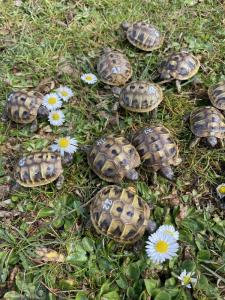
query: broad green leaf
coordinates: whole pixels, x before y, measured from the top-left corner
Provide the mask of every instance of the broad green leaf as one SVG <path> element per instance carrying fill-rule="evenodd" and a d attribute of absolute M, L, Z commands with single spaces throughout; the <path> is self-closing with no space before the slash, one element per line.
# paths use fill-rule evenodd
<path fill-rule="evenodd" d="M 182 270 L 184 270 L 184 269 L 188 272 L 194 272 L 196 269 L 196 265 L 194 261 L 190 260 L 186 260 L 182 262 Z"/>
<path fill-rule="evenodd" d="M 197 257 L 198 259 L 203 261 L 206 260 L 208 261 L 208 259 L 209 261 L 211 256 L 210 251 L 206 250 L 202 250 L 198 252 Z"/>
<path fill-rule="evenodd" d="M 126 272 L 127 276 L 131 279 L 135 280 L 139 280 L 138 279 L 140 276 L 140 270 L 137 264 L 135 263 L 131 264 L 129 264 L 127 269 Z"/>
<path fill-rule="evenodd" d="M 21 293 L 17 293 L 16 291 L 9 291 L 11 292 L 7 292 L 4 296 L 4 300 L 24 300 L 26 299 L 25 296 L 21 295 Z"/>
<path fill-rule="evenodd" d="M 160 280 L 152 279 L 144 279 L 145 286 L 147 291 L 150 296 L 151 296 L 154 289 L 160 286 Z"/>
<path fill-rule="evenodd" d="M 119 294 L 115 291 L 112 291 L 107 293 L 103 295 L 102 294 L 101 300 L 120 300 Z"/>
<path fill-rule="evenodd" d="M 54 216 L 55 214 L 55 210 L 51 208 L 44 208 L 40 209 L 37 215 L 37 218 L 43 218 L 51 216 Z"/>
<path fill-rule="evenodd" d="M 161 291 L 155 298 L 155 300 L 171 300 L 172 299 L 170 295 L 170 294 L 165 291 Z"/>
<path fill-rule="evenodd" d="M 75 300 L 88 300 L 87 296 L 86 295 L 83 291 L 81 291 L 77 293 Z"/>
<path fill-rule="evenodd" d="M 93 240 L 89 239 L 91 238 L 84 237 L 82 240 L 82 243 L 83 247 L 86 251 L 91 253 L 92 251 L 93 253 L 94 248 L 94 244 Z"/>

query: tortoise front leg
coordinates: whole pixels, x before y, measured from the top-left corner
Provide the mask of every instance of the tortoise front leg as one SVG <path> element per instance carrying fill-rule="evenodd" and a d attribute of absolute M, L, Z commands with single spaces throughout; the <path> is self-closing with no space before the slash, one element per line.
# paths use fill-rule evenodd
<path fill-rule="evenodd" d="M 9 119 L 6 108 L 5 108 L 2 113 L 1 120 L 3 122 L 8 122 L 9 120 Z"/>
<path fill-rule="evenodd" d="M 195 137 L 195 139 L 191 142 L 189 147 L 190 149 L 193 148 L 200 142 L 201 138 L 199 137 Z"/>
<path fill-rule="evenodd" d="M 149 113 L 151 119 L 153 120 L 157 119 L 157 117 L 158 107 L 157 107 Z"/>
<path fill-rule="evenodd" d="M 62 175 L 60 175 L 57 180 L 56 184 L 56 188 L 57 190 L 61 190 L 63 186 L 64 180 L 64 176 Z"/>
<path fill-rule="evenodd" d="M 36 118 L 32 123 L 30 128 L 30 132 L 33 133 L 37 131 L 38 129 L 38 123 Z"/>
<path fill-rule="evenodd" d="M 176 87 L 179 94 L 181 91 L 181 84 L 179 80 L 176 80 Z"/>
<path fill-rule="evenodd" d="M 225 144 L 224 146 L 224 140 L 223 139 L 219 139 L 220 147 L 223 148 L 224 148 Z"/>

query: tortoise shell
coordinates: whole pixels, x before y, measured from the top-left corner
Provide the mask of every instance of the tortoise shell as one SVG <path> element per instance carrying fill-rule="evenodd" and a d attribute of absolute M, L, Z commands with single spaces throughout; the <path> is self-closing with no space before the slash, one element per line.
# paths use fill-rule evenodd
<path fill-rule="evenodd" d="M 225 122 L 224 124 L 225 119 L 221 112 L 217 109 L 213 107 L 209 106 L 205 107 L 201 107 L 196 109 L 191 113 L 190 118 L 190 128 L 194 135 L 198 137 L 209 137 L 211 136 L 216 137 L 222 139 L 225 137 Z"/>
<path fill-rule="evenodd" d="M 19 92 L 13 92 L 9 97 L 6 106 L 6 110 L 9 118 L 13 121 L 17 123 L 24 124 L 32 123 L 37 117 L 38 110 L 42 103 L 42 99 L 27 92 L 23 92 L 17 91 Z"/>
<path fill-rule="evenodd" d="M 56 180 L 63 172 L 61 161 L 61 157 L 58 153 L 52 152 L 36 152 L 22 157 L 18 162 L 16 169 L 16 180 L 21 186 L 28 187 L 33 187 L 45 185 Z"/>
<path fill-rule="evenodd" d="M 174 53 L 166 58 L 162 63 L 160 69 L 161 79 L 169 79 L 186 80 L 194 76 L 198 71 L 200 66 L 200 62 L 199 61 L 195 56 L 190 53 L 183 51 L 182 52 Z"/>
<path fill-rule="evenodd" d="M 163 99 L 163 95 L 162 90 L 160 86 L 156 84 L 144 81 L 135 81 L 130 83 L 129 83 L 123 88 L 122 89 L 120 95 L 119 102 L 122 107 L 130 111 L 137 112 L 147 112 L 151 111 L 157 107 L 161 102 Z"/>
<path fill-rule="evenodd" d="M 146 202 L 133 191 L 132 188 L 122 188 L 118 186 L 107 186 L 99 191 L 92 200 L 90 209 L 91 219 L 94 226 L 97 232 L 113 239 L 120 243 L 130 244 L 135 242 L 143 236 L 150 216 L 150 209 Z"/>
<path fill-rule="evenodd" d="M 138 131 L 134 136 L 132 140 L 132 143 L 136 148 L 145 166 L 153 168 L 156 171 L 160 170 L 163 166 L 178 165 L 181 161 L 179 154 L 178 147 L 172 137 L 169 130 L 163 126 L 150 126 L 152 127 L 143 128 Z"/>
<path fill-rule="evenodd" d="M 156 49 L 160 48 L 163 42 L 163 38 L 159 30 L 154 26 L 145 22 L 137 22 L 135 23 L 130 25 L 126 32 L 126 35 L 129 42 L 134 46 L 142 50 L 147 51 L 152 51 Z"/>
<path fill-rule="evenodd" d="M 213 106 L 221 110 L 225 110 L 225 81 L 220 81 L 215 85 L 211 86 L 208 91 L 208 94 L 211 102 Z"/>
<path fill-rule="evenodd" d="M 117 86 L 123 85 L 131 78 L 132 74 L 132 68 L 126 56 L 123 54 L 121 52 L 109 49 L 105 49 L 104 53 L 100 56 L 97 66 L 97 70 L 100 77 L 100 80 L 105 83 L 110 85 Z"/>
<path fill-rule="evenodd" d="M 88 154 L 88 161 L 89 165 L 94 172 L 102 179 L 109 182 L 120 182 L 127 175 L 129 171 L 133 170 L 140 165 L 140 158 L 135 148 L 129 141 L 122 137 L 114 137 L 111 135 L 106 137 L 98 139 L 92 146 Z"/>

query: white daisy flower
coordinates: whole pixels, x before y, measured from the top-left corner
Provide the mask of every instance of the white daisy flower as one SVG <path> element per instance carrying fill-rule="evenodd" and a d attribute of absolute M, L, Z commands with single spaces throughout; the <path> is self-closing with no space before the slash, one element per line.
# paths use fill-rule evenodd
<path fill-rule="evenodd" d="M 219 185 L 218 185 L 216 189 L 218 197 L 221 199 L 225 196 L 225 184 L 223 183 Z"/>
<path fill-rule="evenodd" d="M 175 240 L 178 240 L 179 238 L 179 232 L 175 230 L 174 226 L 170 225 L 163 225 L 159 227 L 157 231 L 158 232 L 159 232 L 163 233 L 167 235 L 167 234 L 175 238 Z"/>
<path fill-rule="evenodd" d="M 94 74 L 90 73 L 86 73 L 88 74 L 83 74 L 81 77 L 81 79 L 85 82 L 89 84 L 95 84 L 97 82 L 97 78 Z"/>
<path fill-rule="evenodd" d="M 196 284 L 197 280 L 196 278 L 192 278 L 191 276 L 192 276 L 196 273 L 192 272 L 188 272 L 188 274 L 186 270 L 183 270 L 179 277 L 178 278 L 181 282 L 181 284 L 188 288 L 191 288 L 191 283 L 192 285 Z"/>
<path fill-rule="evenodd" d="M 56 140 L 54 144 L 51 147 L 52 151 L 58 151 L 63 156 L 65 152 L 72 154 L 77 151 L 77 140 L 75 138 L 71 138 L 68 136 L 66 137 L 62 137 Z"/>
<path fill-rule="evenodd" d="M 63 99 L 63 101 L 67 102 L 73 95 L 73 93 L 72 89 L 68 88 L 70 87 L 65 86 L 61 86 L 57 89 L 56 90 L 57 94 Z"/>
<path fill-rule="evenodd" d="M 175 256 L 176 256 L 176 252 L 178 251 L 179 246 L 176 240 L 171 235 L 158 232 L 157 232 L 149 236 L 147 243 L 146 250 L 147 254 L 151 259 L 154 263 L 161 263 L 165 261 L 166 259 L 170 259 Z"/>
<path fill-rule="evenodd" d="M 61 126 L 64 122 L 65 121 L 65 117 L 64 113 L 60 110 L 56 110 L 54 111 L 50 111 L 49 114 L 48 118 L 51 125 L 57 126 Z"/>
<path fill-rule="evenodd" d="M 51 110 L 55 110 L 61 107 L 62 106 L 62 102 L 59 97 L 56 93 L 51 93 L 46 95 L 45 95 L 43 99 L 43 104 L 47 109 L 51 111 Z"/>

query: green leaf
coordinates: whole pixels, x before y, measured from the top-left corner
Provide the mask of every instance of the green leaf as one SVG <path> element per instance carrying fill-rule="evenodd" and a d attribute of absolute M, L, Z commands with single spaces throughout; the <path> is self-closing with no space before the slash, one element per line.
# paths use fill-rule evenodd
<path fill-rule="evenodd" d="M 37 215 L 37 218 L 43 218 L 51 216 L 54 216 L 55 214 L 55 210 L 51 208 L 44 208 L 40 209 Z"/>
<path fill-rule="evenodd" d="M 196 265 L 194 261 L 190 260 L 185 260 L 184 262 L 183 260 L 182 266 L 182 270 L 184 270 L 184 269 L 188 272 L 194 272 L 196 269 Z"/>
<path fill-rule="evenodd" d="M 126 278 L 122 273 L 120 276 L 116 281 L 117 285 L 122 289 L 127 289 L 128 285 L 127 279 Z"/>
<path fill-rule="evenodd" d="M 144 279 L 145 286 L 147 291 L 150 296 L 151 296 L 154 289 L 160 286 L 160 280 L 152 279 Z"/>
<path fill-rule="evenodd" d="M 135 263 L 131 264 L 129 264 L 128 269 L 127 267 L 126 273 L 129 278 L 134 280 L 138 280 L 140 276 L 140 270 L 137 264 Z"/>
<path fill-rule="evenodd" d="M 174 287 L 176 284 L 176 279 L 172 277 L 168 279 L 165 281 L 165 287 Z"/>
<path fill-rule="evenodd" d="M 208 260 L 206 261 L 210 260 L 211 255 L 210 252 L 211 251 L 206 250 L 202 250 L 198 252 L 197 256 L 198 260 L 202 260 L 203 261 Z"/>
<path fill-rule="evenodd" d="M 21 293 L 18 293 L 14 291 L 9 291 L 11 292 L 7 292 L 4 296 L 4 300 L 25 300 L 25 296 L 21 295 Z"/>
<path fill-rule="evenodd" d="M 92 239 L 85 237 L 82 239 L 82 244 L 84 249 L 88 252 L 90 252 L 90 253 L 94 251 L 94 243 Z"/>
<path fill-rule="evenodd" d="M 170 294 L 165 291 L 161 291 L 155 298 L 155 300 L 171 300 L 172 299 L 170 295 Z"/>
<path fill-rule="evenodd" d="M 128 287 L 126 294 L 129 300 L 130 299 L 137 299 L 135 298 L 136 296 L 136 295 L 135 291 L 133 287 Z"/>
<path fill-rule="evenodd" d="M 73 252 L 68 255 L 66 259 L 67 262 L 73 265 L 80 265 L 84 263 L 88 260 L 86 253 L 86 252 L 81 245 L 77 244 L 76 244 L 74 249 Z"/>
<path fill-rule="evenodd" d="M 101 300 L 120 300 L 120 298 L 119 294 L 115 291 L 110 291 L 112 292 L 109 292 L 105 294 L 101 297 Z"/>
<path fill-rule="evenodd" d="M 201 290 L 205 290 L 206 291 L 209 287 L 209 285 L 207 277 L 205 275 L 201 275 L 196 285 L 196 289 L 197 288 Z"/>
<path fill-rule="evenodd" d="M 77 293 L 75 300 L 88 300 L 87 296 L 86 296 L 85 292 L 81 291 Z"/>
<path fill-rule="evenodd" d="M 100 296 L 108 292 L 110 288 L 111 284 L 108 282 L 110 281 L 106 281 L 101 287 L 99 294 L 99 296 Z"/>

